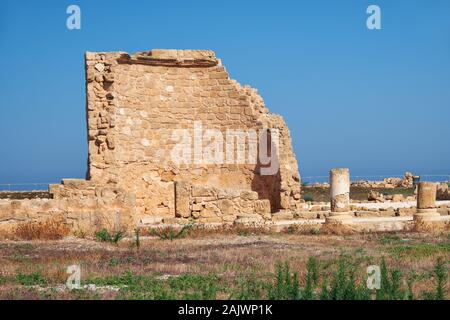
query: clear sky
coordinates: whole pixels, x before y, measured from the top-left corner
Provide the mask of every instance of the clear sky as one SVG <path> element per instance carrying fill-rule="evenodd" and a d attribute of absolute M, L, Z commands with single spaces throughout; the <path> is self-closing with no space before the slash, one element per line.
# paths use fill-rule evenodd
<path fill-rule="evenodd" d="M 113 1 L 33 1 L 1 0 L 0 9 L 0 183 L 41 182 L 56 182 L 63 178 L 83 178 L 86 172 L 87 146 L 85 116 L 84 51 L 141 51 L 155 48 L 212 49 L 223 62 L 233 79 L 257 88 L 271 112 L 282 114 L 290 128 L 301 176 L 326 175 L 331 167 L 349 167 L 354 175 L 381 175 L 400 174 L 407 170 L 420 174 L 448 174 L 450 168 L 450 0 L 384 0 L 232 1 Z M 68 30 L 66 26 L 66 9 L 71 3 L 81 7 L 81 30 Z M 369 30 L 366 26 L 367 8 L 371 3 L 381 7 L 381 30 Z"/>

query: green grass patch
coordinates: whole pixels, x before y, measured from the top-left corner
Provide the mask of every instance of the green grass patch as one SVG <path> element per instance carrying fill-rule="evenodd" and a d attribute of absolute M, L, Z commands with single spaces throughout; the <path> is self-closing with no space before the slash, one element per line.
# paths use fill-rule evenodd
<path fill-rule="evenodd" d="M 306 273 L 303 279 L 299 279 L 298 273 L 291 270 L 287 262 L 277 264 L 275 274 L 261 275 L 254 274 L 242 276 L 235 279 L 227 279 L 214 275 L 206 275 L 186 274 L 166 278 L 155 275 L 136 275 L 129 272 L 121 275 L 102 279 L 91 279 L 89 283 L 118 286 L 122 289 L 116 298 L 123 299 L 195 299 L 204 300 L 222 298 L 249 300 L 261 299 L 276 300 L 367 300 L 371 299 L 384 300 L 400 300 L 421 298 L 442 300 L 446 298 L 447 264 L 438 259 L 434 269 L 430 271 L 436 287 L 430 291 L 422 292 L 415 298 L 412 289 L 415 278 L 406 276 L 401 270 L 389 267 L 384 260 L 378 261 L 380 268 L 381 287 L 377 290 L 369 290 L 366 285 L 367 277 L 366 270 L 367 264 L 362 260 L 354 259 L 347 255 L 343 255 L 337 260 L 319 262 L 313 256 L 307 262 Z"/>
<path fill-rule="evenodd" d="M 21 273 L 17 274 L 16 278 L 16 282 L 17 282 L 22 285 L 26 286 L 39 285 L 43 286 L 46 285 L 47 281 L 43 278 L 39 272 L 33 272 L 35 273 L 25 274 Z"/>
<path fill-rule="evenodd" d="M 216 295 L 218 290 L 218 277 L 214 275 L 196 275 L 186 274 L 174 277 L 169 277 L 168 279 L 158 278 L 157 275 L 136 275 L 130 272 L 121 275 L 105 278 L 90 279 L 85 283 L 92 283 L 98 285 L 108 285 L 117 286 L 121 288 L 120 292 L 117 298 L 122 299 L 135 299 L 139 300 L 143 299 L 158 300 L 186 299 L 187 300 L 195 299 L 208 300 L 216 299 Z"/>
<path fill-rule="evenodd" d="M 395 245 L 388 249 L 392 256 L 393 255 L 404 257 L 416 258 L 417 259 L 431 256 L 442 253 L 446 253 L 450 252 L 450 243 L 446 242 L 439 243 L 424 243 L 405 245 Z"/>
<path fill-rule="evenodd" d="M 379 243 L 384 245 L 395 244 L 401 243 L 403 241 L 401 237 L 396 234 L 386 234 L 382 236 L 378 239 L 378 241 Z"/>

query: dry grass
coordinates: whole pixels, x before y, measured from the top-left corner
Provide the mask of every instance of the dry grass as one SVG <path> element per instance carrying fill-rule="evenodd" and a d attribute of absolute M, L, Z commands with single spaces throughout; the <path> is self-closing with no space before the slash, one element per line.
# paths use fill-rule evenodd
<path fill-rule="evenodd" d="M 59 218 L 53 218 L 43 221 L 30 221 L 19 223 L 13 232 L 13 238 L 21 240 L 57 240 L 61 239 L 69 234 L 70 230 L 68 226 L 64 223 L 63 219 Z"/>
<path fill-rule="evenodd" d="M 265 227 L 251 227 L 222 224 L 217 226 L 210 226 L 206 227 L 201 225 L 187 225 L 183 227 L 173 227 L 171 226 L 143 229 L 139 231 L 142 236 L 154 236 L 159 238 L 162 240 L 171 240 L 185 238 L 195 239 L 209 236 L 242 235 L 240 236 L 271 234 L 270 229 Z"/>
<path fill-rule="evenodd" d="M 35 299 L 60 298 L 64 299 L 93 298 L 95 293 L 87 293 L 81 297 L 76 293 L 63 292 L 54 294 L 50 297 L 17 284 L 14 279 L 20 274 L 28 275 L 38 273 L 48 286 L 62 285 L 67 278 L 66 267 L 72 264 L 79 264 L 82 269 L 82 280 L 116 278 L 127 272 L 137 275 L 147 276 L 155 274 L 177 276 L 184 274 L 207 275 L 213 274 L 219 276 L 221 281 L 232 288 L 240 277 L 245 276 L 267 279 L 275 270 L 276 262 L 289 261 L 291 270 L 298 273 L 300 280 L 304 278 L 308 258 L 314 256 L 318 259 L 325 276 L 333 271 L 336 259 L 344 255 L 352 257 L 358 264 L 358 272 L 364 274 L 366 267 L 371 264 L 378 264 L 383 256 L 388 266 L 402 270 L 406 278 L 413 277 L 415 280 L 413 288 L 416 294 L 433 286 L 432 270 L 438 256 L 450 261 L 450 253 L 448 245 L 450 238 L 447 233 L 429 235 L 420 233 L 340 234 L 301 234 L 306 231 L 301 228 L 282 233 L 271 233 L 267 230 L 243 229 L 236 230 L 231 228 L 225 230 L 191 229 L 185 238 L 166 241 L 154 236 L 141 235 L 139 251 L 134 245 L 133 239 L 122 240 L 116 245 L 84 239 L 68 239 L 57 241 L 8 241 L 0 242 L 0 299 L 7 298 L 17 299 L 27 297 Z M 108 299 L 116 297 L 113 293 L 106 293 L 96 297 Z M 1 278 L 7 279 L 2 283 Z"/>

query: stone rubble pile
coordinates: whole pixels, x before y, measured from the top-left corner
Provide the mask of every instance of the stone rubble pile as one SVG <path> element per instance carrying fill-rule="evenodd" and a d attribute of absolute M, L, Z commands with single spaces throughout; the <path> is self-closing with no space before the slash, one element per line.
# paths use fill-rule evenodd
<path fill-rule="evenodd" d="M 392 189 L 397 188 L 409 188 L 413 187 L 413 180 L 415 176 L 411 172 L 406 172 L 403 178 L 386 178 L 381 181 L 360 181 L 352 182 L 352 186 L 356 187 L 377 189 L 376 188 Z"/>
<path fill-rule="evenodd" d="M 437 200 L 450 200 L 450 192 L 449 183 L 442 183 L 437 186 Z"/>

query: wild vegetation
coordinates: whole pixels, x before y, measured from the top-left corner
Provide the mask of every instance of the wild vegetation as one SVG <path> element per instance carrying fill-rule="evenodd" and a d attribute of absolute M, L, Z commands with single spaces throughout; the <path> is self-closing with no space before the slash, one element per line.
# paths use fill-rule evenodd
<path fill-rule="evenodd" d="M 302 234 L 297 229 L 277 234 L 259 230 L 229 230 L 221 232 L 206 231 L 202 232 L 186 227 L 182 233 L 178 230 L 156 230 L 152 236 L 150 231 L 137 231 L 133 237 L 123 238 L 103 230 L 97 233 L 97 239 L 71 239 L 33 242 L 15 241 L 0 242 L 0 299 L 241 299 L 298 299 L 302 300 L 377 299 L 387 300 L 410 299 L 449 299 L 448 266 L 450 254 L 450 235 L 446 233 L 435 234 L 399 233 L 340 235 Z M 81 288 L 72 290 L 66 289 L 67 267 L 75 264 L 81 267 Z M 380 289 L 369 289 L 367 285 L 367 266 L 378 266 L 380 271 Z"/>
<path fill-rule="evenodd" d="M 18 225 L 12 233 L 13 237 L 17 239 L 26 240 L 54 240 L 61 239 L 69 234 L 70 231 L 68 226 L 62 222 L 61 218 L 53 218 L 42 221 L 28 221 L 20 223 Z"/>

